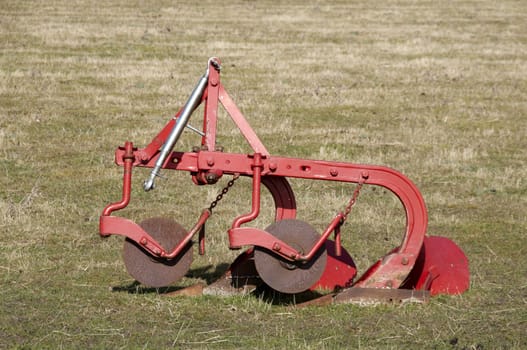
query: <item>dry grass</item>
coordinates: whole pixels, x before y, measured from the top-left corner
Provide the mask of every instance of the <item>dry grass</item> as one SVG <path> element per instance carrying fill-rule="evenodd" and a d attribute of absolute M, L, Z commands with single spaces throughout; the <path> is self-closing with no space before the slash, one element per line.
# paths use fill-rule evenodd
<path fill-rule="evenodd" d="M 168 2 L 115 1 L 104 2 L 56 1 L 3 1 L 0 10 L 0 223 L 4 233 L 0 238 L 0 348 L 358 348 L 525 349 L 527 280 L 525 207 L 527 203 L 527 101 L 527 5 L 520 1 L 458 1 L 443 3 L 428 1 L 353 1 L 309 2 L 236 1 L 225 4 L 211 1 Z M 100 240 L 97 234 L 98 216 L 105 205 L 119 196 L 121 171 L 112 165 L 113 149 L 128 139 L 144 146 L 184 101 L 204 69 L 207 57 L 216 55 L 224 62 L 222 81 L 271 153 L 279 155 L 388 165 L 408 175 L 423 192 L 430 214 L 429 232 L 455 239 L 469 256 L 472 275 L 471 290 L 462 296 L 434 298 L 430 304 L 360 308 L 348 305 L 292 310 L 252 296 L 224 299 L 209 297 L 170 299 L 149 291 L 128 289 L 132 281 L 121 262 L 119 238 Z M 345 244 L 361 270 L 398 243 L 404 223 L 399 203 L 392 195 L 366 186 L 346 228 Z M 173 174 L 153 192 L 144 194 L 139 185 L 147 172 L 137 171 L 132 203 L 123 215 L 138 221 L 153 215 L 168 215 L 189 227 L 222 186 L 196 188 L 186 174 Z M 182 285 L 215 278 L 237 254 L 228 250 L 225 232 L 234 217 L 249 208 L 248 180 L 242 178 L 223 201 L 208 226 L 208 255 L 197 258 Z M 352 187 L 301 180 L 291 181 L 299 202 L 299 216 L 320 229 L 345 205 Z M 220 141 L 230 152 L 245 152 L 247 146 L 222 114 Z M 187 151 L 198 139 L 187 132 L 178 147 Z M 272 220 L 272 210 L 266 207 L 256 225 L 264 227 Z M 201 125 L 197 116 L 191 124 Z"/>

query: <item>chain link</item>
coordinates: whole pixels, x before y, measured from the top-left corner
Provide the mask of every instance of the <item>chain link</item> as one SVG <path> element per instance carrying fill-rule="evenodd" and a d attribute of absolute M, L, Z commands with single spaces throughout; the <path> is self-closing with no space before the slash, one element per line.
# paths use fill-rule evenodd
<path fill-rule="evenodd" d="M 212 201 L 208 209 L 212 213 L 212 209 L 216 207 L 219 201 L 220 202 L 223 198 L 223 197 L 229 190 L 234 184 L 234 182 L 241 176 L 238 174 L 234 174 L 233 177 L 221 191 L 221 193 L 217 195 L 216 199 Z"/>
<path fill-rule="evenodd" d="M 352 208 L 356 202 L 357 199 L 364 184 L 365 180 L 363 177 L 357 184 L 354 191 L 352 196 L 343 214 L 342 221 L 341 219 L 341 224 L 342 224 L 346 221 L 348 217 L 351 212 Z"/>

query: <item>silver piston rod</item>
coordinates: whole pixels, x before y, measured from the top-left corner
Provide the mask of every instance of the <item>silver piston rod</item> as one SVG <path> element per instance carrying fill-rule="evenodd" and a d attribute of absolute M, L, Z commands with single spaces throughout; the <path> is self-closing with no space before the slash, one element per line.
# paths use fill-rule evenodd
<path fill-rule="evenodd" d="M 172 149 L 180 137 L 189 120 L 190 116 L 200 103 L 203 93 L 208 83 L 209 71 L 211 63 L 217 69 L 219 69 L 219 64 L 212 58 L 209 60 L 206 72 L 201 78 L 189 97 L 182 111 L 162 148 L 161 147 L 160 155 L 156 162 L 154 167 L 151 172 L 149 178 L 144 182 L 143 187 L 145 191 L 149 191 L 155 188 L 155 178 L 161 176 L 160 171 Z"/>

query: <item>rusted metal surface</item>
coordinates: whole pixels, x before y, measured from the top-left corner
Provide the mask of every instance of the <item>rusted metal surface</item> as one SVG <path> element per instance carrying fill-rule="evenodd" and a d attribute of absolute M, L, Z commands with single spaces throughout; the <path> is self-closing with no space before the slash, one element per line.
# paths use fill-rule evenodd
<path fill-rule="evenodd" d="M 252 292 L 263 283 L 261 278 L 257 273 L 254 261 L 254 249 L 249 249 L 238 256 L 225 273 L 218 279 L 203 290 L 203 294 L 207 295 L 226 296 L 247 294 Z"/>
<path fill-rule="evenodd" d="M 149 287 L 165 287 L 177 281 L 186 274 L 191 265 L 193 252 L 190 243 L 175 259 L 168 259 L 159 257 L 155 257 L 150 254 L 139 244 L 126 238 L 123 249 L 123 259 L 128 272 L 133 277 L 138 281 Z M 175 221 L 165 218 L 150 218 L 140 223 L 140 226 L 154 238 L 166 251 L 171 251 L 185 237 L 186 233 L 185 229 Z"/>
<path fill-rule="evenodd" d="M 327 257 L 327 251 L 321 248 L 312 259 L 306 262 L 292 262 L 284 259 L 272 251 L 256 247 L 254 254 L 254 258 L 256 269 L 258 273 L 266 284 L 272 288 L 280 292 L 292 294 L 302 292 L 307 290 L 319 280 L 323 273 L 326 265 Z M 266 229 L 271 235 L 285 242 L 298 251 L 303 252 L 310 249 L 319 240 L 319 234 L 308 224 L 299 220 L 290 219 L 280 221 L 273 224 Z M 275 250 L 280 248 L 276 245 Z"/>
<path fill-rule="evenodd" d="M 321 306 L 326 306 L 332 304 L 354 304 L 362 306 L 366 306 L 382 304 L 428 303 L 430 296 L 430 292 L 428 291 L 404 289 L 390 289 L 368 288 L 349 288 L 335 294 L 330 294 L 296 305 L 296 307 Z"/>

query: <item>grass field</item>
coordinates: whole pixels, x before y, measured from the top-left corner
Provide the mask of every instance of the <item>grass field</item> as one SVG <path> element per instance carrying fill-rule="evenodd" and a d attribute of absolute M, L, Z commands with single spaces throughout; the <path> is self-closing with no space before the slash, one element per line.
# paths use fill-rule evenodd
<path fill-rule="evenodd" d="M 0 348 L 184 348 L 527 349 L 527 222 L 527 1 L 410 1 L 182 1 L 1 1 L 0 9 Z M 222 82 L 271 153 L 278 155 L 385 165 L 398 169 L 414 181 L 421 190 L 429 211 L 429 234 L 445 236 L 457 242 L 467 254 L 471 269 L 471 289 L 462 296 L 433 298 L 429 304 L 364 307 L 345 305 L 296 309 L 252 295 L 226 298 L 208 296 L 170 298 L 151 290 L 135 288 L 122 263 L 120 238 L 99 239 L 98 218 L 105 205 L 120 198 L 122 170 L 113 164 L 113 150 L 127 140 L 144 147 L 186 99 L 211 55 L 223 59 Z M 392 195 L 366 186 L 344 230 L 345 245 L 355 259 L 360 272 L 400 242 L 405 221 L 399 203 Z M 135 171 L 132 202 L 122 215 L 137 221 L 153 216 L 170 216 L 189 228 L 228 179 L 223 179 L 218 186 L 193 187 L 188 174 L 170 173 L 154 192 L 144 193 L 140 186 L 148 172 Z M 180 286 L 214 279 L 237 255 L 228 249 L 226 231 L 234 217 L 249 210 L 250 181 L 242 178 L 218 207 L 208 226 L 208 255 L 198 256 Z M 293 181 L 301 218 L 321 230 L 346 203 L 354 187 L 308 181 Z M 219 139 L 228 152 L 246 152 L 247 146 L 222 114 Z M 188 150 L 200 140 L 195 134 L 185 133 L 177 149 Z M 270 224 L 272 210 L 266 207 L 257 223 L 261 228 Z"/>

